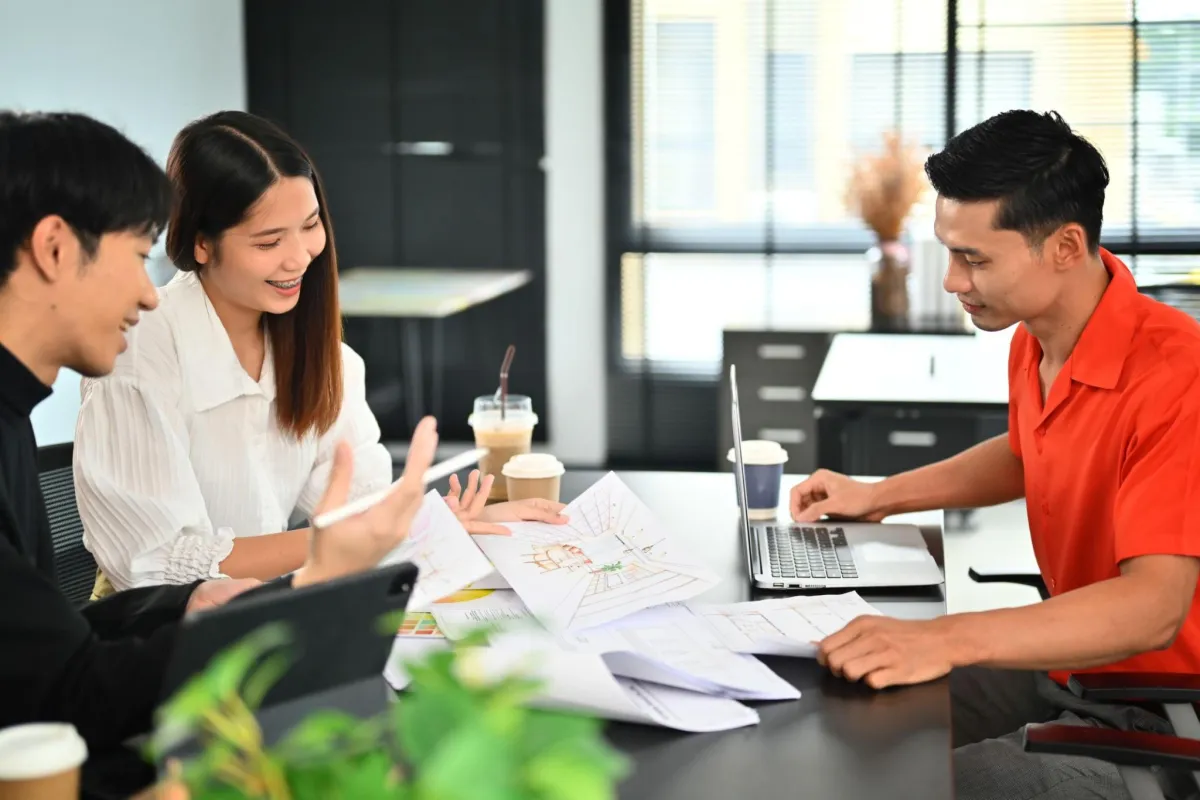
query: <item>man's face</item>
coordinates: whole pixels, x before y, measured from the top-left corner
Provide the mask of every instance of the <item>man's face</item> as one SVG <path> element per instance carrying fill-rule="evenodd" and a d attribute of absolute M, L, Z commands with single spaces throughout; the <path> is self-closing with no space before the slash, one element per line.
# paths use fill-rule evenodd
<path fill-rule="evenodd" d="M 63 341 L 64 365 L 88 377 L 104 376 L 113 370 L 117 356 L 127 348 L 126 331 L 138 322 L 141 311 L 154 309 L 158 303 L 157 291 L 146 270 L 146 260 L 154 241 L 150 237 L 129 232 L 103 234 L 93 258 L 89 260 L 76 239 L 77 253 L 63 254 L 75 257 L 78 269 L 62 271 L 57 296 L 57 324 L 62 324 L 66 336 Z"/>
<path fill-rule="evenodd" d="M 1040 317 L 1054 303 L 1058 288 L 1054 269 L 1043 261 L 1041 252 L 1036 252 L 1020 232 L 997 229 L 993 226 L 999 202 L 959 202 L 939 196 L 936 202 L 935 235 L 949 250 L 949 261 L 943 284 L 946 291 L 956 295 L 977 328 L 987 331 L 1000 331 L 1018 322 Z"/>

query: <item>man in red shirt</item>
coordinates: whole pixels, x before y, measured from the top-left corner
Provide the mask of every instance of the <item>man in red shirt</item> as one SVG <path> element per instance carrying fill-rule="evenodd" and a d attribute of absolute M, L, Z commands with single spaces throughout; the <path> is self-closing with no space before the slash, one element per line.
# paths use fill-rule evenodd
<path fill-rule="evenodd" d="M 935 232 L 951 253 L 944 284 L 981 330 L 998 331 L 1019 323 L 1010 347 L 1009 432 L 938 463 L 869 484 L 821 470 L 791 490 L 791 511 L 797 521 L 812 521 L 825 515 L 870 518 L 923 509 L 981 507 L 1025 497 L 1035 554 L 1052 598 L 1036 605 L 916 621 L 862 617 L 820 644 L 820 659 L 836 674 L 877 687 L 930 680 L 951 674 L 958 797 L 1128 797 L 1114 766 L 1090 759 L 1045 757 L 1022 752 L 1020 741 L 1024 725 L 1050 721 L 1167 731 L 1166 721 L 1146 710 L 1082 703 L 1063 687 L 1070 673 L 1103 670 L 1200 673 L 1200 607 L 1194 604 L 1200 565 L 1200 324 L 1185 314 L 1140 294 L 1128 268 L 1098 244 L 1108 172 L 1100 153 L 1055 114 L 1014 111 L 996 116 L 956 136 L 925 164 L 937 196 Z"/>

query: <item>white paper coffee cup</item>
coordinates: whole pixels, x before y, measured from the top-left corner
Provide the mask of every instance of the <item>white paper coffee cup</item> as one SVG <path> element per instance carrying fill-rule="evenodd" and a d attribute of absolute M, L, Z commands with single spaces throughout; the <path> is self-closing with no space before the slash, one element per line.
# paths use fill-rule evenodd
<path fill-rule="evenodd" d="M 506 481 L 508 500 L 517 500 L 537 498 L 558 502 L 561 488 L 561 477 L 565 472 L 565 466 L 553 455 L 541 453 L 526 453 L 515 455 L 504 464 L 502 471 Z"/>
<path fill-rule="evenodd" d="M 747 440 L 742 442 L 742 451 L 748 502 L 747 506 L 749 518 L 759 520 L 776 519 L 780 499 L 783 465 L 788 461 L 788 454 L 780 444 L 767 440 Z M 732 463 L 736 462 L 736 452 L 731 447 L 726 458 Z M 740 487 L 735 483 L 735 487 L 740 495 Z"/>
<path fill-rule="evenodd" d="M 79 797 L 79 770 L 88 756 L 86 744 L 73 725 L 62 723 L 32 723 L 0 729 L 0 798 L 46 798 Z"/>

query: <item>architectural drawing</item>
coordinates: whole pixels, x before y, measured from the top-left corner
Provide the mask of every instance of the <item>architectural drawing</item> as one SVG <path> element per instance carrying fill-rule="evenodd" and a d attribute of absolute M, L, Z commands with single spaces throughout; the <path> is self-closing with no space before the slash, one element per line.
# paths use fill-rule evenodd
<path fill-rule="evenodd" d="M 519 523 L 511 525 L 512 537 L 476 537 L 476 541 L 528 607 L 548 627 L 558 630 L 578 630 L 597 625 L 654 605 L 693 597 L 716 584 L 717 578 L 710 570 L 673 558 L 668 537 L 645 506 L 614 474 L 609 473 L 565 509 L 568 524 Z"/>
<path fill-rule="evenodd" d="M 421 508 L 412 523 L 408 537 L 382 561 L 383 566 L 407 561 L 416 564 L 419 569 L 418 580 L 407 608 L 411 611 L 426 611 L 433 603 L 458 591 L 492 572 L 492 566 L 438 493 L 431 490 L 425 497 Z"/>

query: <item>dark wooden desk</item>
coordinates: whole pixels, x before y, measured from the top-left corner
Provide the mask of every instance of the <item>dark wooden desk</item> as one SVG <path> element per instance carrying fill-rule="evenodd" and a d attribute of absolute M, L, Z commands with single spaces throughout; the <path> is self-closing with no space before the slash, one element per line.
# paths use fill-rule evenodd
<path fill-rule="evenodd" d="M 634 760 L 634 771 L 621 787 L 620 797 L 662 800 L 752 800 L 758 798 L 842 799 L 911 798 L 933 800 L 952 797 L 949 696 L 945 681 L 878 693 L 833 678 L 811 660 L 763 658 L 772 669 L 802 691 L 798 701 L 754 704 L 762 718 L 758 726 L 723 733 L 687 734 L 616 722 L 606 727 L 609 740 Z M 733 483 L 730 473 L 617 473 L 686 547 L 686 553 L 719 572 L 722 582 L 700 599 L 726 603 L 765 597 L 752 591 L 746 576 Z M 907 593 L 862 592 L 885 613 L 907 617 L 933 617 L 945 612 L 944 592 L 940 589 Z M 920 525 L 937 559 L 942 564 L 942 513 L 911 515 L 906 519 Z M 575 472 L 564 475 L 563 500 L 574 498 L 604 474 L 599 472 Z M 800 478 L 785 476 L 785 488 Z"/>

